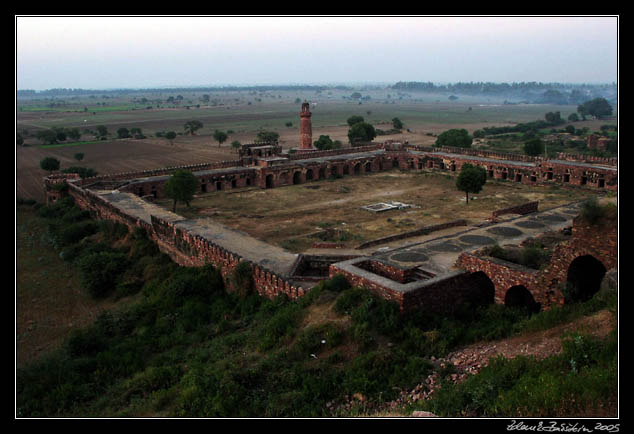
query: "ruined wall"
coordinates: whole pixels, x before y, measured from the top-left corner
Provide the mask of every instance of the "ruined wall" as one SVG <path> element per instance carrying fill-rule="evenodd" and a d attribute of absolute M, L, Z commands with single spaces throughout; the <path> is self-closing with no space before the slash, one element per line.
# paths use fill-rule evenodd
<path fill-rule="evenodd" d="M 519 205 L 498 210 L 492 212 L 492 218 L 494 219 L 502 215 L 509 214 L 518 214 L 523 215 L 536 212 L 538 211 L 538 201 L 533 201 L 535 202 L 530 202 Z"/>
<path fill-rule="evenodd" d="M 576 217 L 573 221 L 573 240 L 565 241 L 555 246 L 548 266 L 539 270 L 534 270 L 502 260 L 481 255 L 477 252 L 471 253 L 462 253 L 456 262 L 455 267 L 474 272 L 483 271 L 495 285 L 495 302 L 503 305 L 506 293 L 511 287 L 518 285 L 524 286 L 532 295 L 536 302 L 541 303 L 543 309 L 547 309 L 553 305 L 562 305 L 565 297 L 561 291 L 568 277 L 568 271 L 572 262 L 577 258 L 588 255 L 593 257 L 602 263 L 606 270 L 618 267 L 618 232 L 616 221 L 594 226 L 587 223 L 580 217 Z"/>

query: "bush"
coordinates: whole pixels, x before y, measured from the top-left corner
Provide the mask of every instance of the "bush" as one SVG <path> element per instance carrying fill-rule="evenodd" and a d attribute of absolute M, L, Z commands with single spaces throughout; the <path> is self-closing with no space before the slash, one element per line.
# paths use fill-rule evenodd
<path fill-rule="evenodd" d="M 81 275 L 82 284 L 92 297 L 97 298 L 101 298 L 106 296 L 115 288 L 118 278 L 125 270 L 128 265 L 127 258 L 125 254 L 114 252 L 101 252 L 91 254 L 79 259 L 78 265 Z"/>
<path fill-rule="evenodd" d="M 253 294 L 255 286 L 254 287 L 253 271 L 251 265 L 247 262 L 241 261 L 235 268 L 232 274 L 232 285 L 235 292 L 243 299 Z"/>
<path fill-rule="evenodd" d="M 324 289 L 334 292 L 339 293 L 350 288 L 350 284 L 346 278 L 341 274 L 337 274 L 330 279 L 323 282 Z"/>
<path fill-rule="evenodd" d="M 613 204 L 600 205 L 596 197 L 593 197 L 583 202 L 581 209 L 581 215 L 583 219 L 591 225 L 595 225 L 607 218 L 614 218 L 616 215 L 616 208 Z"/>
<path fill-rule="evenodd" d="M 60 230 L 56 237 L 55 237 L 61 246 L 66 246 L 74 244 L 91 235 L 95 234 L 98 230 L 97 223 L 91 220 L 74 223 L 65 227 Z"/>

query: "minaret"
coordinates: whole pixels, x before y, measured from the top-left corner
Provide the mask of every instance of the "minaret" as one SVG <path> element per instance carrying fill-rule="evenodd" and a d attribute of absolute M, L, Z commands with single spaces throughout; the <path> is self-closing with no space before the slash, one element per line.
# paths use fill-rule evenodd
<path fill-rule="evenodd" d="M 312 114 L 309 109 L 309 102 L 304 102 L 301 109 L 300 116 L 300 139 L 299 150 L 314 150 L 312 143 L 312 125 L 311 118 Z"/>

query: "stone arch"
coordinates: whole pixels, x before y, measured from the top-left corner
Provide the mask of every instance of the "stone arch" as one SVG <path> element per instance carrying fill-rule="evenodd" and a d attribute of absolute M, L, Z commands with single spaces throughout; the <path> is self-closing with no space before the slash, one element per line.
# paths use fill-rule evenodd
<path fill-rule="evenodd" d="M 505 296 L 504 301 L 505 306 L 513 308 L 525 308 L 534 313 L 541 311 L 541 305 L 537 303 L 529 290 L 524 285 L 515 285 L 508 289 Z"/>
<path fill-rule="evenodd" d="M 361 173 L 361 163 L 356 163 L 357 164 L 354 164 L 353 172 L 356 176 L 357 175 Z"/>
<path fill-rule="evenodd" d="M 318 171 L 318 179 L 325 179 L 326 177 L 326 171 L 324 167 L 320 167 Z"/>
<path fill-rule="evenodd" d="M 566 285 L 566 302 L 587 301 L 599 291 L 601 283 L 607 271 L 603 263 L 591 255 L 582 255 L 574 259 L 568 267 Z"/>
<path fill-rule="evenodd" d="M 371 173 L 372 171 L 372 163 L 369 161 L 365 163 L 364 170 L 365 173 Z"/>
<path fill-rule="evenodd" d="M 265 187 L 268 188 L 273 188 L 274 184 L 274 178 L 272 174 L 267 174 L 265 180 Z"/>
<path fill-rule="evenodd" d="M 343 175 L 349 175 L 350 173 L 350 169 L 349 164 L 348 166 L 347 164 L 343 166 Z"/>
<path fill-rule="evenodd" d="M 307 181 L 315 179 L 314 178 L 314 174 L 313 169 L 307 169 L 306 174 L 306 179 Z"/>
<path fill-rule="evenodd" d="M 293 174 L 293 184 L 300 184 L 301 182 L 301 174 L 299 171 L 295 171 Z"/>
<path fill-rule="evenodd" d="M 495 303 L 495 285 L 487 275 L 482 271 L 477 271 L 470 275 L 471 290 L 467 298 L 472 305 L 480 306 L 484 306 Z"/>

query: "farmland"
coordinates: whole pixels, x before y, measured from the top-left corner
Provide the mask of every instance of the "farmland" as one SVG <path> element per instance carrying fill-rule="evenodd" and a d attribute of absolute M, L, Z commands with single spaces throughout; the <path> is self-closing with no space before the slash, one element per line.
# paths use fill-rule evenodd
<path fill-rule="evenodd" d="M 447 100 L 447 95 L 399 93 L 385 89 L 374 89 L 361 92 L 368 97 L 363 100 L 350 100 L 350 90 L 332 88 L 325 91 L 289 90 L 233 90 L 205 92 L 195 90 L 174 92 L 169 91 L 98 95 L 75 97 L 37 98 L 17 99 L 16 130 L 24 139 L 24 146 L 16 146 L 16 196 L 43 200 L 42 178 L 46 173 L 38 166 L 41 160 L 49 156 L 59 159 L 62 169 L 74 166 L 89 167 L 102 174 L 232 159 L 237 156 L 230 142 L 251 143 L 260 130 L 279 132 L 281 147 L 288 149 L 297 145 L 299 134 L 299 107 L 302 100 L 311 101 L 313 140 L 325 134 L 347 145 L 347 117 L 359 114 L 376 128 L 388 131 L 392 128 L 392 119 L 398 117 L 405 125 L 401 133 L 377 136 L 376 142 L 390 139 L 407 140 L 413 144 L 432 145 L 437 135 L 450 128 L 466 128 L 470 133 L 484 127 L 512 125 L 544 118 L 545 113 L 558 110 L 565 119 L 577 107 L 536 104 L 505 104 L 499 100 L 466 96 L 454 101 Z M 77 128 L 82 136 L 76 141 L 66 140 L 49 147 L 36 137 L 37 132 L 53 128 Z M 140 128 L 143 138 L 116 138 L 119 128 Z M 183 125 L 190 120 L 199 120 L 204 126 L 193 135 L 186 135 Z M 586 127 L 592 132 L 608 121 L 589 120 L 575 123 L 576 128 Z M 219 145 L 212 137 L 214 130 L 228 131 L 228 139 Z M 168 130 L 178 134 L 172 144 L 160 135 Z M 107 127 L 107 137 L 97 137 L 96 128 L 101 125 Z M 79 162 L 74 159 L 76 153 L 84 153 L 84 158 Z M 519 145 L 513 143 L 506 151 L 516 151 Z"/>

